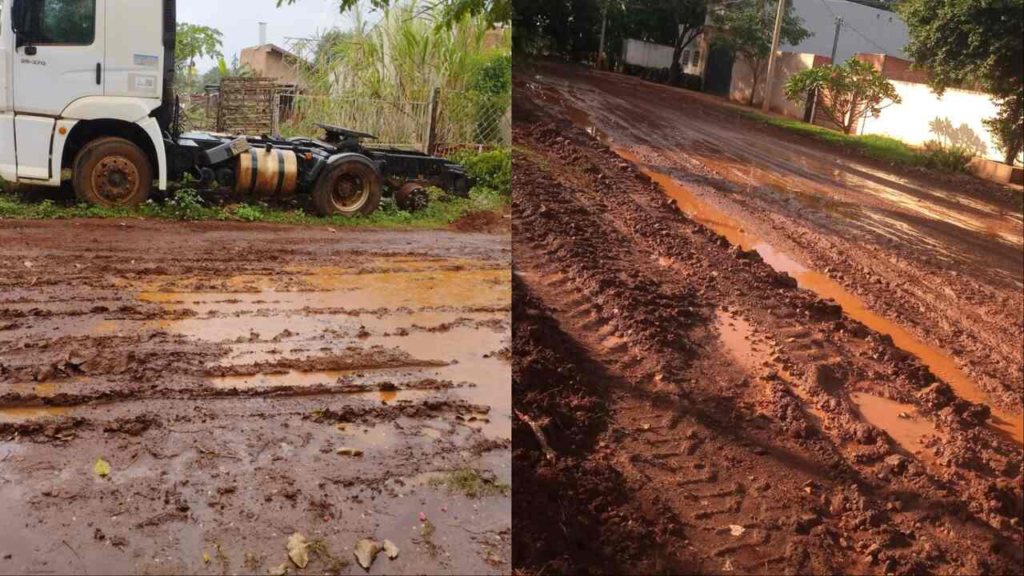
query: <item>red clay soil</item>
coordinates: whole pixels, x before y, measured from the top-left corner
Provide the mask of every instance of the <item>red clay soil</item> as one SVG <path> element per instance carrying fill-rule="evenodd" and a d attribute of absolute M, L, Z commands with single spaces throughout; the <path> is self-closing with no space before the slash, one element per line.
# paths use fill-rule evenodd
<path fill-rule="evenodd" d="M 285 544 L 296 531 L 310 541 L 308 573 L 363 574 L 352 552 L 357 539 L 392 540 L 401 550 L 396 559 L 378 555 L 372 574 L 507 573 L 511 559 L 511 366 L 503 352 L 511 345 L 511 281 L 509 236 L 437 231 L 373 231 L 224 223 L 177 223 L 129 220 L 0 221 L 0 559 L 0 574 L 266 574 L 284 563 L 295 573 Z M 94 465 L 100 457 L 110 465 L 110 474 L 99 475 Z M 452 480 L 467 477 L 475 481 L 473 493 Z"/>
<path fill-rule="evenodd" d="M 965 175 L 896 166 L 767 125 L 739 114 L 742 108 L 710 95 L 655 84 L 627 76 L 550 63 L 537 66 L 522 86 L 550 105 L 569 109 L 573 122 L 587 128 L 650 171 L 675 181 L 700 201 L 714 207 L 728 219 L 734 236 L 752 239 L 744 248 L 766 244 L 794 260 L 789 264 L 818 274 L 806 287 L 827 282 L 858 298 L 874 313 L 951 360 L 996 406 L 1021 415 L 1024 395 L 1024 192 Z M 716 216 L 706 222 L 720 231 L 722 220 Z"/>
<path fill-rule="evenodd" d="M 490 234 L 509 233 L 511 228 L 510 216 L 500 214 L 492 211 L 476 211 L 468 214 L 457 220 L 451 225 L 451 229 L 456 231 L 463 232 L 490 233 Z"/>
<path fill-rule="evenodd" d="M 796 286 L 796 281 L 681 213 L 659 185 L 537 96 L 517 76 L 514 101 L 513 254 L 514 285 L 513 432 L 513 568 L 520 573 L 883 574 L 1024 574 L 1024 450 L 988 425 L 989 408 L 963 400 L 916 359 L 874 331 L 845 315 L 841 307 Z"/>

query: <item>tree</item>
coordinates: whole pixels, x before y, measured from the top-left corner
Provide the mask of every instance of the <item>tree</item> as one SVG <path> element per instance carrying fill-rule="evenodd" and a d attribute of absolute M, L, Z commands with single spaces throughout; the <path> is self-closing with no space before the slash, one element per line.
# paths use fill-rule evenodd
<path fill-rule="evenodd" d="M 869 113 L 876 117 L 883 108 L 902 102 L 893 84 L 878 72 L 872 64 L 851 57 L 845 64 L 825 66 L 804 70 L 792 76 L 785 85 L 785 94 L 789 101 L 805 103 L 809 93 L 815 89 L 820 96 L 819 108 L 826 116 L 842 129 L 845 134 L 850 134 L 861 118 Z"/>
<path fill-rule="evenodd" d="M 669 77 L 669 84 L 677 84 L 682 73 L 681 58 L 683 52 L 703 31 L 706 20 L 708 8 L 708 0 L 665 0 L 663 9 L 670 17 L 667 21 L 674 25 L 673 56 Z"/>
<path fill-rule="evenodd" d="M 429 0 L 419 12 L 424 13 L 436 13 L 438 17 L 437 21 L 439 25 L 450 28 L 466 16 L 476 16 L 484 14 L 490 25 L 509 22 L 512 17 L 512 0 Z M 401 0 L 369 0 L 370 7 L 375 10 L 385 10 L 401 3 Z M 342 13 L 359 8 L 361 0 L 340 0 L 340 9 Z M 277 6 L 296 4 L 297 0 L 277 0 Z"/>
<path fill-rule="evenodd" d="M 992 94 L 1000 104 L 1000 113 L 987 123 L 1002 148 L 1007 163 L 1011 165 L 1022 150 L 1021 120 L 1024 103 L 1024 52 L 1024 0 L 906 0 L 896 6 L 909 29 L 910 43 L 906 49 L 917 65 L 929 71 L 931 87 L 940 95 L 948 88 L 975 87 Z"/>
<path fill-rule="evenodd" d="M 221 49 L 222 45 L 222 34 L 218 29 L 186 23 L 177 23 L 177 36 L 175 56 L 176 60 L 175 65 L 180 79 L 183 71 L 187 82 L 186 87 L 187 92 L 191 93 L 192 82 L 195 66 L 195 60 L 207 57 L 214 58 L 222 57 Z"/>
<path fill-rule="evenodd" d="M 726 48 L 734 57 L 739 56 L 747 63 L 751 70 L 753 82 L 748 104 L 753 107 L 759 83 L 771 53 L 774 25 L 778 8 L 778 0 L 742 0 L 736 5 L 713 13 L 712 20 L 723 32 L 714 38 L 715 45 Z M 787 5 L 780 37 L 782 42 L 792 45 L 797 45 L 812 34 L 802 26 L 802 19 L 795 13 L 793 0 L 789 0 Z"/>

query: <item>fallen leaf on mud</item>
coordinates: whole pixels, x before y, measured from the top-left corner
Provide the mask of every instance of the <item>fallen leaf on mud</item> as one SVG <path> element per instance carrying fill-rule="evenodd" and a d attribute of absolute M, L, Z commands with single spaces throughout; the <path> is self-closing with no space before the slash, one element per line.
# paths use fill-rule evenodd
<path fill-rule="evenodd" d="M 106 477 L 110 475 L 111 471 L 110 464 L 101 458 L 96 461 L 94 468 L 94 472 L 98 475 L 102 477 Z"/>
<path fill-rule="evenodd" d="M 362 539 L 357 541 L 354 553 L 360 566 L 368 571 L 378 553 L 381 551 L 381 545 L 376 541 L 368 539 Z"/>
<path fill-rule="evenodd" d="M 300 568 L 305 568 L 308 563 L 308 543 L 305 537 L 296 531 L 288 540 L 287 547 L 290 559 Z"/>
<path fill-rule="evenodd" d="M 288 563 L 283 563 L 278 566 L 270 568 L 268 572 L 269 576 L 285 576 L 288 572 Z"/>
<path fill-rule="evenodd" d="M 363 451 L 358 449 L 347 447 L 342 447 L 335 450 L 338 455 L 354 457 L 361 457 L 365 454 Z"/>
<path fill-rule="evenodd" d="M 399 556 L 400 550 L 394 543 L 389 540 L 385 540 L 383 544 L 383 551 L 385 552 L 389 559 L 393 560 Z"/>
<path fill-rule="evenodd" d="M 726 560 L 726 562 L 722 570 L 727 572 L 732 571 L 734 570 L 733 563 L 732 565 L 731 560 Z"/>
<path fill-rule="evenodd" d="M 729 525 L 730 533 L 734 536 L 741 536 L 747 530 L 743 526 L 737 525 Z"/>
<path fill-rule="evenodd" d="M 204 553 L 203 556 L 204 563 L 210 563 L 211 559 L 210 555 L 208 553 Z"/>
<path fill-rule="evenodd" d="M 496 566 L 503 564 L 503 562 L 500 557 L 490 550 L 488 550 L 486 556 L 486 561 L 490 564 Z"/>

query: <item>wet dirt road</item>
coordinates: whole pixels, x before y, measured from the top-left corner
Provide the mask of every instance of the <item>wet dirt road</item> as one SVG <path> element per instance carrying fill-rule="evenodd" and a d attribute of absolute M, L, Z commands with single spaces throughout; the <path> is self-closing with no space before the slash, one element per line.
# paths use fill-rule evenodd
<path fill-rule="evenodd" d="M 560 88 L 539 84 L 535 73 L 515 75 L 514 177 L 513 374 L 514 565 L 525 573 L 850 574 L 1024 574 L 1024 452 L 1008 415 L 965 397 L 949 378 L 849 309 L 800 287 L 806 276 L 776 269 L 788 253 L 749 246 L 700 218 L 687 217 L 683 199 L 647 165 L 608 147 L 599 130 L 582 123 Z"/>
<path fill-rule="evenodd" d="M 623 76 L 564 66 L 540 65 L 530 79 L 547 103 L 565 108 L 569 116 L 657 179 L 684 211 L 745 249 L 754 249 L 777 270 L 789 273 L 804 287 L 841 304 L 850 315 L 894 339 L 899 348 L 912 352 L 971 401 L 985 401 L 1005 411 L 1003 428 L 1019 438 L 1024 434 L 1021 408 L 1024 389 L 1024 193 L 963 175 L 941 175 L 913 169 L 899 169 L 783 132 L 740 116 L 736 108 L 710 96 L 666 87 Z"/>
<path fill-rule="evenodd" d="M 511 289 L 510 236 L 438 232 L 333 231 L 322 229 L 205 223 L 188 225 L 131 221 L 0 222 L 0 505 L 5 525 L 0 534 L 0 573 L 263 573 L 288 561 L 287 539 L 297 531 L 310 541 L 308 570 L 318 573 L 365 573 L 352 554 L 357 539 L 391 540 L 401 551 L 395 560 L 380 553 L 368 573 L 506 573 L 511 553 L 511 408 L 510 401 Z M 95 472 L 98 458 L 110 464 L 109 477 Z"/>

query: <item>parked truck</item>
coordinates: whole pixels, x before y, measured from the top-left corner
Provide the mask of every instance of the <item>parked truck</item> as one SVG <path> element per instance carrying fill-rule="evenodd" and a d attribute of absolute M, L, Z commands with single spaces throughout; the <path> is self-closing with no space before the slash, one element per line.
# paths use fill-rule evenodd
<path fill-rule="evenodd" d="M 155 187 L 161 191 L 190 174 L 204 184 L 215 184 L 266 199 L 309 192 L 320 215 L 366 216 L 378 209 L 383 192 L 392 193 L 401 207 L 412 209 L 424 201 L 426 188 L 433 186 L 466 197 L 472 183 L 461 166 L 427 154 L 391 149 L 369 148 L 362 143 L 373 136 L 323 124 L 322 138 L 283 138 L 270 135 L 234 136 L 181 130 L 181 108 L 174 93 L 176 28 L 176 0 L 0 0 L 0 178 L 11 183 L 57 187 L 68 181 L 80 201 L 107 207 L 132 207 L 146 202 Z"/>

